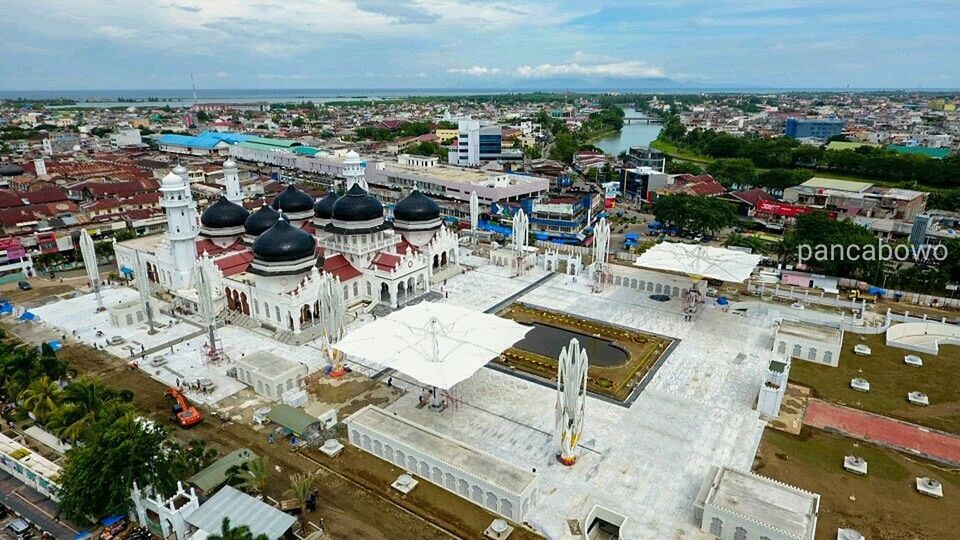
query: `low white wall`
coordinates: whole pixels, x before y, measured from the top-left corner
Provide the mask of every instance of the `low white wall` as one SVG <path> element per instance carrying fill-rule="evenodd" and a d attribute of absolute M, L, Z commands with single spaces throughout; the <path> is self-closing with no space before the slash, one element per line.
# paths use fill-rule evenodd
<path fill-rule="evenodd" d="M 945 324 L 937 322 L 927 321 L 925 322 L 914 322 L 902 323 L 891 326 L 886 333 L 886 345 L 903 349 L 935 355 L 939 353 L 939 346 L 949 344 L 960 345 L 960 326 Z M 921 336 L 929 336 L 929 341 L 925 343 L 911 343 L 903 340 Z"/>

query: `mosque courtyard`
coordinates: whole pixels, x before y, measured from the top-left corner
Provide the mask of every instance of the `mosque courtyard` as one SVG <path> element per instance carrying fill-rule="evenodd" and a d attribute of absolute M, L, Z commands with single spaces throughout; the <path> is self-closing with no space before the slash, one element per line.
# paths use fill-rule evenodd
<path fill-rule="evenodd" d="M 588 396 L 581 458 L 569 468 L 556 462 L 553 438 L 556 389 L 494 369 L 483 369 L 451 389 L 457 403 L 438 413 L 418 406 L 418 391 L 410 391 L 383 401 L 386 410 L 540 475 L 538 500 L 523 520 L 550 539 L 568 536 L 568 520 L 582 519 L 596 504 L 626 517 L 620 538 L 704 538 L 694 521 L 693 502 L 710 467 L 718 464 L 749 471 L 766 424 L 752 407 L 771 353 L 775 317 L 757 313 L 745 316 L 709 308 L 692 321 L 685 321 L 679 299 L 659 303 L 638 290 L 613 286 L 594 294 L 587 280 L 532 269 L 519 276 L 464 251 L 460 259 L 470 270 L 436 285 L 444 302 L 481 311 L 494 310 L 514 302 L 674 339 L 675 347 L 633 402 L 623 405 Z M 253 393 L 228 373 L 231 362 L 207 362 L 202 351 L 207 338 L 199 325 L 158 316 L 159 332 L 151 335 L 146 324 L 111 329 L 105 313 L 97 313 L 92 293 L 32 308 L 42 322 L 87 344 L 106 345 L 97 332 L 124 337 L 124 344 L 104 346 L 119 361 L 128 361 L 131 351 L 147 350 L 147 358 L 163 356 L 162 366 L 141 360 L 135 367 L 166 386 L 209 378 L 213 391 L 187 390 L 187 398 L 208 407 L 234 407 L 237 399 Z M 314 375 L 326 365 L 318 341 L 299 346 L 282 344 L 262 331 L 227 325 L 217 330 L 217 337 L 231 360 L 263 350 L 304 366 L 305 371 Z M 105 303 L 136 299 L 136 290 L 121 287 L 104 290 Z M 354 371 L 371 375 L 380 372 L 383 366 L 346 359 Z M 411 390 L 416 382 L 395 371 L 390 384 Z M 359 314 L 347 326 L 347 332 L 373 320 L 369 314 Z M 256 395 L 243 405 L 261 406 L 270 402 Z M 318 406 L 307 404 L 307 410 L 315 414 Z"/>

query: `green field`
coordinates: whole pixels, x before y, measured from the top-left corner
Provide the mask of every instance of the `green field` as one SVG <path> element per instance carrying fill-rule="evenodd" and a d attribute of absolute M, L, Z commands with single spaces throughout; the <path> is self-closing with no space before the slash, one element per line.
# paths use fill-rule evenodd
<path fill-rule="evenodd" d="M 960 434 L 960 346 L 942 346 L 939 356 L 914 353 L 906 350 L 885 346 L 885 334 L 865 336 L 846 332 L 838 367 L 831 367 L 794 359 L 790 374 L 791 381 L 810 387 L 816 396 L 828 401 L 904 420 L 951 433 Z M 906 394 L 911 391 L 920 391 L 928 394 L 931 404 L 927 407 L 913 406 L 906 401 Z M 850 379 L 861 376 L 870 382 L 871 390 L 865 393 L 849 388 Z M 904 364 L 903 357 L 907 354 L 918 354 L 925 364 L 919 368 Z M 861 343 L 868 345 L 873 350 L 870 357 L 859 356 L 853 353 L 854 346 Z"/>

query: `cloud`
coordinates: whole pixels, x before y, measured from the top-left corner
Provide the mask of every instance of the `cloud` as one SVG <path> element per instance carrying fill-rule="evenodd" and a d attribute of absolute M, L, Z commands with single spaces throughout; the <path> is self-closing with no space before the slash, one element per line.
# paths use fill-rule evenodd
<path fill-rule="evenodd" d="M 478 77 L 496 75 L 500 73 L 501 69 L 496 67 L 490 68 L 482 66 L 473 66 L 468 68 L 455 68 L 447 69 L 447 73 L 452 74 L 475 76 L 480 76 Z"/>
<path fill-rule="evenodd" d="M 214 74 L 215 77 L 220 78 L 227 78 L 231 77 L 231 73 L 224 71 L 219 71 Z"/>
<path fill-rule="evenodd" d="M 131 37 L 136 34 L 136 30 L 129 28 L 122 28 L 110 25 L 104 25 L 97 27 L 96 32 L 100 35 L 112 39 L 126 39 Z"/>
<path fill-rule="evenodd" d="M 629 79 L 644 78 L 657 78 L 665 76 L 664 72 L 660 69 L 638 60 L 612 62 L 589 65 L 575 62 L 564 64 L 542 64 L 535 66 L 524 65 L 516 69 L 516 75 L 521 78 L 534 79 L 541 79 L 567 77 L 605 78 Z"/>
<path fill-rule="evenodd" d="M 707 27 L 727 28 L 746 27 L 769 27 L 790 26 L 799 24 L 803 21 L 799 18 L 783 17 L 767 17 L 760 16 L 756 17 L 700 17 L 695 21 L 698 26 Z"/>
<path fill-rule="evenodd" d="M 255 76 L 257 79 L 266 80 L 299 80 L 308 79 L 312 77 L 302 74 L 259 74 Z"/>

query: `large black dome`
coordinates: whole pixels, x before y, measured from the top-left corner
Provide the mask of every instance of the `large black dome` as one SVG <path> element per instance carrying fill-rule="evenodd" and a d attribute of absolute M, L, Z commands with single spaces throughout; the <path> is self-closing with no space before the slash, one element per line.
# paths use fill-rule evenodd
<path fill-rule="evenodd" d="M 11 163 L 7 163 L 0 167 L 0 176 L 16 176 L 20 175 L 24 173 L 24 169 L 20 166 L 16 164 Z"/>
<path fill-rule="evenodd" d="M 274 209 L 280 210 L 286 213 L 296 213 L 308 211 L 312 211 L 314 203 L 313 197 L 297 188 L 294 184 L 290 184 L 287 189 L 280 193 L 273 201 L 272 205 Z"/>
<path fill-rule="evenodd" d="M 225 229 L 243 226 L 249 215 L 249 212 L 241 206 L 228 200 L 225 196 L 221 195 L 219 199 L 202 213 L 200 220 L 202 225 L 207 228 L 216 229 Z"/>
<path fill-rule="evenodd" d="M 316 244 L 314 238 L 304 231 L 291 225 L 287 221 L 279 220 L 270 229 L 260 235 L 252 246 L 255 258 L 267 262 L 281 262 L 294 261 L 315 255 Z"/>
<path fill-rule="evenodd" d="M 410 194 L 399 201 L 394 208 L 394 219 L 399 221 L 412 222 L 419 222 L 437 220 L 440 216 L 440 207 L 436 202 L 423 194 L 415 188 Z"/>
<path fill-rule="evenodd" d="M 326 196 L 318 200 L 314 206 L 314 211 L 315 217 L 323 219 L 331 219 L 333 215 L 333 207 L 335 203 L 340 197 L 333 191 L 329 191 Z"/>
<path fill-rule="evenodd" d="M 246 234 L 256 237 L 267 231 L 281 219 L 289 221 L 289 218 L 271 207 L 264 204 L 261 208 L 249 215 L 244 224 Z"/>
<path fill-rule="evenodd" d="M 337 221 L 352 222 L 361 222 L 382 219 L 383 215 L 383 207 L 380 202 L 357 184 L 355 184 L 344 196 L 337 199 L 333 206 L 333 219 Z"/>

